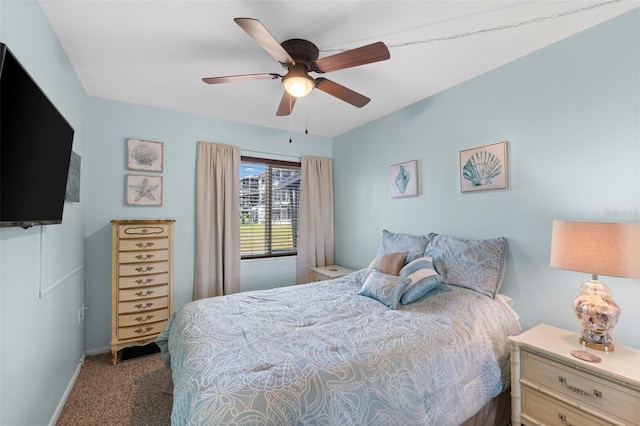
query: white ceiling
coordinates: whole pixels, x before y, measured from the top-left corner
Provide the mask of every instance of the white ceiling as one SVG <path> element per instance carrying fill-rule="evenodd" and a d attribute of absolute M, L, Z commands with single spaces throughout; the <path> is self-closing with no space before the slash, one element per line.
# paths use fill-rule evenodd
<path fill-rule="evenodd" d="M 332 137 L 348 131 L 599 23 L 639 6 L 639 1 L 383 1 L 240 1 L 40 0 L 88 95 L 276 128 L 303 132 L 307 122 L 309 133 Z M 284 69 L 232 20 L 236 17 L 251 17 L 260 20 L 278 41 L 301 37 L 319 46 L 321 57 L 377 41 L 385 42 L 391 51 L 391 60 L 328 73 L 323 76 L 371 98 L 371 103 L 359 109 L 318 90 L 312 92 L 306 101 L 298 100 L 291 117 L 276 117 L 275 113 L 282 95 L 280 80 L 263 80 L 214 85 L 203 84 L 202 77 L 258 73 L 286 73 Z"/>

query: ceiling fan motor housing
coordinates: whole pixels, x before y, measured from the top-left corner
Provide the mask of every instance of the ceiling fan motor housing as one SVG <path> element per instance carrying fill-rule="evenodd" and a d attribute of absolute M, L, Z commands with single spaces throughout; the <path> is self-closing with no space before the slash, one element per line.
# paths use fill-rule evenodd
<path fill-rule="evenodd" d="M 313 63 L 319 58 L 319 50 L 315 44 L 309 41 L 301 39 L 290 39 L 281 43 L 281 45 L 294 60 L 297 65 L 302 65 L 305 67 L 305 71 L 310 71 Z M 283 64 L 284 66 L 288 67 L 292 64 Z"/>

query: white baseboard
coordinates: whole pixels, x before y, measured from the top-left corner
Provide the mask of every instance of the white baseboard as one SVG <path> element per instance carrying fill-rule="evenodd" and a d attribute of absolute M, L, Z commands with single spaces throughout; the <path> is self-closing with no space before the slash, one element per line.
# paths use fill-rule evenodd
<path fill-rule="evenodd" d="M 85 355 L 83 355 L 79 362 L 73 375 L 55 411 L 49 424 L 49 426 L 55 426 L 61 414 L 65 404 L 78 377 L 85 359 Z"/>

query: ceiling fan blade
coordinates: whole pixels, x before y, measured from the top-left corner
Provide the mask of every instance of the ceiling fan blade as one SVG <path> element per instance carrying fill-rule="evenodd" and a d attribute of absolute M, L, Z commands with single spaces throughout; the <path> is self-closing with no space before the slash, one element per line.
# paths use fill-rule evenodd
<path fill-rule="evenodd" d="M 270 33 L 259 20 L 251 18 L 234 18 L 235 22 L 251 37 L 277 61 L 283 64 L 293 64 L 296 62 L 289 54 Z"/>
<path fill-rule="evenodd" d="M 313 66 L 313 71 L 324 73 L 343 69 L 380 61 L 386 60 L 390 58 L 390 54 L 386 45 L 382 41 L 371 44 L 350 50 L 316 60 Z"/>
<path fill-rule="evenodd" d="M 254 80 L 269 79 L 276 79 L 282 77 L 278 74 L 272 73 L 263 73 L 261 74 L 254 74 L 238 75 L 228 76 L 214 77 L 202 78 L 202 81 L 208 84 L 213 84 L 230 83 L 234 82 Z"/>
<path fill-rule="evenodd" d="M 359 108 L 363 107 L 370 102 L 370 98 L 369 98 L 343 86 L 325 78 L 321 77 L 315 79 L 316 84 L 316 88 Z"/>
<path fill-rule="evenodd" d="M 277 111 L 276 116 L 285 116 L 290 115 L 295 104 L 297 98 L 292 96 L 285 90 L 282 97 Z"/>

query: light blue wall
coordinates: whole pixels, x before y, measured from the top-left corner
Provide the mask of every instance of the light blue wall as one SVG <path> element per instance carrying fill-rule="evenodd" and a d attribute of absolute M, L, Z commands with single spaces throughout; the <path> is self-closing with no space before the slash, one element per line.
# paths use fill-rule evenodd
<path fill-rule="evenodd" d="M 0 229 L 0 424 L 46 424 L 51 420 L 84 351 L 108 348 L 110 337 L 111 277 L 109 220 L 116 218 L 176 218 L 175 308 L 191 300 L 193 265 L 195 144 L 200 140 L 240 145 L 243 149 L 289 155 L 334 156 L 336 215 L 336 260 L 349 267 L 364 267 L 374 256 L 382 229 L 419 233 L 432 231 L 477 239 L 504 234 L 510 241 L 509 262 L 504 292 L 513 297 L 525 328 L 542 321 L 578 330 L 568 306 L 584 277 L 576 273 L 554 270 L 548 266 L 550 228 L 552 219 L 640 220 L 640 11 L 635 11 L 339 137 L 331 139 L 294 134 L 294 144 L 287 143 L 290 133 L 152 108 L 87 97 L 37 2 L 0 0 L 0 40 L 6 42 L 77 131 L 73 149 L 82 156 L 81 203 L 65 205 L 64 224 L 39 229 Z M 125 140 L 129 137 L 157 140 L 165 143 L 164 206 L 157 208 L 124 206 Z M 505 139 L 509 141 L 510 190 L 460 195 L 458 176 L 459 150 Z M 640 287 L 638 280 L 608 279 L 623 313 L 614 335 L 620 342 L 640 347 Z M 274 260 L 242 262 L 242 291 L 295 283 L 295 258 Z M 388 199 L 388 165 L 412 159 L 419 159 L 420 197 L 407 199 Z M 87 297 L 86 341 L 83 324 L 78 324 L 77 313 Z M 86 261 L 86 295 L 82 277 Z"/>
<path fill-rule="evenodd" d="M 78 323 L 78 311 L 84 301 L 84 219 L 87 205 L 86 166 L 86 149 L 88 137 L 86 118 L 87 97 L 38 2 L 0 1 L 0 40 L 6 44 L 60 111 L 75 129 L 73 149 L 82 157 L 80 203 L 65 203 L 63 224 L 26 229 L 16 228 L 0 228 L 0 425 L 41 425 L 49 423 L 84 353 L 84 323 Z"/>
<path fill-rule="evenodd" d="M 332 139 L 230 122 L 211 118 L 95 98 L 91 98 L 89 105 L 90 114 L 89 177 L 86 253 L 87 271 L 87 350 L 91 352 L 102 351 L 109 346 L 111 321 L 111 219 L 171 218 L 176 220 L 174 250 L 174 308 L 178 309 L 192 300 L 195 221 L 195 180 L 196 144 L 200 140 L 241 146 L 243 152 L 254 151 L 253 155 L 264 155 L 288 160 L 303 155 L 332 157 Z M 129 137 L 164 142 L 163 203 L 162 207 L 145 207 L 127 206 L 124 202 L 124 180 L 127 173 L 141 173 L 125 169 L 126 141 Z M 241 268 L 241 287 L 243 291 L 295 283 L 295 257 L 282 259 L 243 262 Z M 288 142 L 292 134 L 293 143 Z"/>
<path fill-rule="evenodd" d="M 544 49 L 336 138 L 334 142 L 334 165 L 336 220 L 336 259 L 349 267 L 364 267 L 374 257 L 383 227 L 398 232 L 425 233 L 430 231 L 469 238 L 507 237 L 510 245 L 508 267 L 503 292 L 512 297 L 525 329 L 541 322 L 579 331 L 569 304 L 588 275 L 549 268 L 549 252 L 552 220 L 640 221 L 640 10 L 636 10 Z M 461 194 L 459 188 L 459 151 L 503 140 L 509 141 L 509 189 Z M 640 348 L 640 280 L 601 278 L 610 286 L 623 313 L 613 336 L 619 342 Z M 388 166 L 413 159 L 418 159 L 420 197 L 393 200 L 388 197 Z"/>

